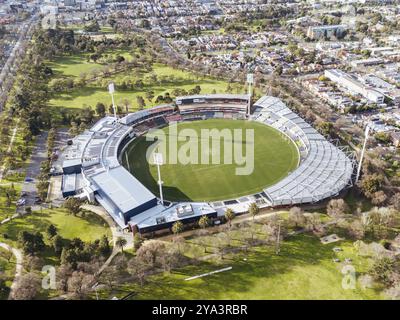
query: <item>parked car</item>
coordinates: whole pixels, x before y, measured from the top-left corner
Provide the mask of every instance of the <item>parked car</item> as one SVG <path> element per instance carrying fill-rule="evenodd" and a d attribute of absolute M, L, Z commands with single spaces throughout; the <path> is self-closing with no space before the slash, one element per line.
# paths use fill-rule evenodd
<path fill-rule="evenodd" d="M 16 203 L 17 206 L 21 206 L 25 205 L 26 201 L 26 199 L 24 198 L 20 198 Z"/>

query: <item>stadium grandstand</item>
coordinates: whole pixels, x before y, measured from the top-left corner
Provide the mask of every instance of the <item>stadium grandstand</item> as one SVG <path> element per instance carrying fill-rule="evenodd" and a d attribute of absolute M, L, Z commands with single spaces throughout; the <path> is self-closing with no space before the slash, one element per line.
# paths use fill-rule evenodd
<path fill-rule="evenodd" d="M 247 108 L 249 97 L 248 95 L 220 94 L 212 94 L 208 95 L 198 95 L 179 97 L 176 98 L 176 104 L 184 120 L 216 118 L 222 118 L 245 119 L 246 117 Z"/>
<path fill-rule="evenodd" d="M 304 203 L 316 202 L 336 195 L 344 188 L 350 184 L 354 168 L 353 163 L 346 154 L 345 148 L 338 147 L 329 142 L 320 134 L 300 117 L 289 109 L 282 101 L 274 97 L 263 97 L 254 104 L 255 109 L 252 119 L 269 125 L 288 135 L 299 147 L 300 156 L 301 162 L 299 167 L 288 176 L 273 186 L 266 189 L 264 191 L 270 201 L 272 206 L 283 205 L 290 205 Z"/>
<path fill-rule="evenodd" d="M 132 141 L 152 128 L 162 127 L 171 122 L 198 119 L 216 118 L 245 119 L 249 95 L 197 95 L 199 96 L 178 97 L 175 104 L 163 105 L 129 114 L 122 118 L 106 117 L 100 120 L 91 128 L 76 136 L 61 154 L 62 168 L 62 179 L 61 190 L 64 197 L 73 196 L 99 203 L 110 215 L 121 228 L 127 228 L 139 233 L 152 232 L 170 227 L 178 219 L 184 223 L 196 222 L 201 216 L 206 215 L 213 219 L 224 215 L 225 209 L 230 208 L 239 213 L 247 211 L 250 204 L 255 202 L 261 207 L 288 205 L 316 202 L 336 195 L 344 188 L 352 184 L 353 162 L 344 149 L 336 146 L 327 140 L 277 98 L 266 96 L 259 99 L 253 106 L 253 112 L 249 119 L 275 128 L 297 145 L 300 157 L 299 166 L 287 176 L 277 183 L 257 193 L 235 199 L 230 199 L 207 203 L 205 202 L 161 203 L 158 198 L 121 165 L 121 158 L 124 148 Z"/>

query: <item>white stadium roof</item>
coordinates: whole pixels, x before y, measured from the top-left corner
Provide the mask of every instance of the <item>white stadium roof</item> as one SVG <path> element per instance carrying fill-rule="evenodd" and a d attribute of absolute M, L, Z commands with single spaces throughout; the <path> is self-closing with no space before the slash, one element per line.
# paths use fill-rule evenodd
<path fill-rule="evenodd" d="M 258 100 L 254 106 L 259 108 L 253 116 L 253 120 L 268 124 L 290 136 L 297 144 L 301 144 L 304 148 L 301 156 L 302 160 L 298 168 L 285 178 L 274 185 L 263 190 L 270 199 L 272 205 L 282 205 L 315 202 L 336 195 L 351 182 L 351 177 L 353 173 L 353 164 L 345 152 L 328 141 L 313 128 L 296 114 L 289 109 L 280 99 L 274 97 L 266 96 Z"/>

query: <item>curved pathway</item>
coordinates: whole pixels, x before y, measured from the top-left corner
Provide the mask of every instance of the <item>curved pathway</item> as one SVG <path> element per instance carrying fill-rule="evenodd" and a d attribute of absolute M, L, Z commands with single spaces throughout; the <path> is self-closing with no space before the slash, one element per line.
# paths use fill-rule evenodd
<path fill-rule="evenodd" d="M 81 206 L 82 209 L 87 210 L 96 214 L 103 218 L 106 221 L 110 228 L 112 233 L 113 250 L 110 256 L 100 268 L 97 274 L 101 274 L 105 268 L 107 268 L 115 256 L 120 252 L 120 248 L 116 247 L 116 242 L 118 238 L 122 238 L 126 239 L 127 243 L 126 248 L 130 248 L 133 247 L 133 238 L 131 233 L 127 234 L 122 231 L 115 223 L 113 220 L 105 210 L 105 209 L 100 206 L 86 204 Z"/>
<path fill-rule="evenodd" d="M 5 243 L 0 243 L 0 247 L 4 248 L 4 249 L 13 253 L 16 258 L 16 267 L 15 276 L 12 284 L 10 288 L 9 300 L 12 296 L 12 294 L 15 287 L 17 283 L 18 278 L 22 275 L 23 265 L 22 266 L 23 260 L 23 256 L 22 252 L 18 249 L 12 247 Z"/>
<path fill-rule="evenodd" d="M 127 240 L 127 244 L 125 247 L 129 248 L 129 247 L 133 246 L 133 239 L 131 235 L 125 233 L 117 226 L 113 220 L 105 210 L 105 209 L 100 206 L 85 204 L 80 207 L 83 209 L 91 212 L 103 218 L 109 226 L 111 230 L 112 234 L 113 249 L 110 256 L 105 262 L 99 269 L 96 274 L 97 276 L 101 274 L 110 264 L 115 256 L 120 252 L 118 247 L 116 246 L 116 242 L 119 237 L 125 238 Z M 64 294 L 57 297 L 57 299 L 67 299 L 69 294 Z M 95 289 L 98 283 L 93 283 L 92 288 Z M 55 298 L 50 299 L 54 300 Z"/>

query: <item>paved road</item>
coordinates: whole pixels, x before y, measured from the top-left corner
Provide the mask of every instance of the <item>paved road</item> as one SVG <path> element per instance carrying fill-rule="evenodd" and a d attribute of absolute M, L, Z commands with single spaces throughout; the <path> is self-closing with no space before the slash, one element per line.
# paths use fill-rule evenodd
<path fill-rule="evenodd" d="M 22 187 L 21 193 L 26 193 L 25 200 L 26 198 L 25 206 L 34 206 L 35 202 L 35 198 L 37 195 L 36 182 L 36 178 L 40 172 L 40 166 L 41 162 L 47 159 L 47 132 L 42 132 L 36 139 L 35 144 L 30 161 L 26 173 L 25 179 L 29 178 L 33 181 L 24 181 Z M 24 206 L 17 208 L 17 213 L 24 213 Z"/>
<path fill-rule="evenodd" d="M 16 286 L 17 282 L 19 278 L 22 274 L 23 266 L 23 257 L 22 252 L 18 249 L 12 247 L 5 243 L 0 243 L 0 247 L 4 248 L 4 249 L 12 252 L 16 258 L 16 268 L 15 275 L 11 288 L 9 296 L 9 299 L 11 299 L 14 290 Z"/>
<path fill-rule="evenodd" d="M 2 112 L 3 108 L 8 96 L 9 91 L 14 83 L 16 72 L 19 66 L 19 62 L 26 51 L 26 47 L 31 37 L 33 29 L 39 17 L 39 14 L 35 13 L 31 18 L 21 24 L 18 31 L 19 36 L 6 62 L 0 69 L 0 83 L 4 84 L 0 88 L 0 112 Z"/>

